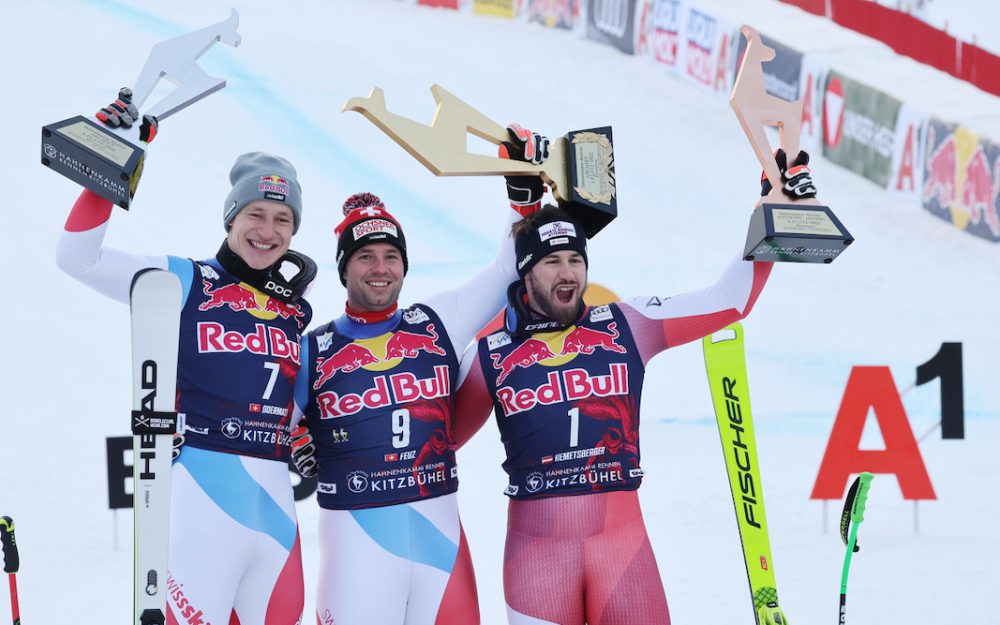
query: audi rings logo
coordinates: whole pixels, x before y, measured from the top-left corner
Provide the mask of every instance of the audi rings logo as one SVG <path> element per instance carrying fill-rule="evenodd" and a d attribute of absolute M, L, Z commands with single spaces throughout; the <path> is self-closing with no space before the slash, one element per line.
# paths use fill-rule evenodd
<path fill-rule="evenodd" d="M 530 493 L 538 493 L 542 488 L 544 483 L 544 479 L 542 474 L 538 472 L 535 472 L 528 475 L 525 481 L 525 488 Z"/>
<path fill-rule="evenodd" d="M 593 17 L 595 25 L 599 30 L 617 38 L 623 37 L 627 31 L 629 15 L 629 0 L 595 0 Z"/>
<path fill-rule="evenodd" d="M 55 159 L 57 157 L 58 153 L 55 147 L 50 144 L 44 144 L 43 150 L 46 156 L 51 159 Z"/>
<path fill-rule="evenodd" d="M 347 484 L 350 490 L 355 493 L 360 493 L 365 491 L 368 487 L 368 474 L 363 471 L 353 471 L 347 475 Z"/>
<path fill-rule="evenodd" d="M 241 435 L 242 429 L 242 420 L 236 417 L 224 419 L 221 426 L 222 433 L 229 439 L 236 439 Z"/>

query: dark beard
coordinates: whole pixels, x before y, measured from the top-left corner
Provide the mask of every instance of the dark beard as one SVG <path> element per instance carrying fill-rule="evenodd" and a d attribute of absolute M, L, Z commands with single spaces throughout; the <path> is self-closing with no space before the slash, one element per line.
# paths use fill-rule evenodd
<path fill-rule="evenodd" d="M 564 309 L 556 310 L 552 303 L 552 295 L 542 292 L 532 280 L 526 280 L 526 287 L 530 291 L 531 297 L 538 305 L 541 309 L 540 311 L 544 316 L 565 326 L 571 325 L 577 321 L 583 306 L 582 298 L 579 298 L 574 306 L 568 309 Z"/>

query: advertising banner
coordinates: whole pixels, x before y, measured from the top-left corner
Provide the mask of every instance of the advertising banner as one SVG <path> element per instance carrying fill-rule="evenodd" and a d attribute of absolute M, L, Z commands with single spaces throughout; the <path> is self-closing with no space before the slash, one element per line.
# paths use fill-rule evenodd
<path fill-rule="evenodd" d="M 950 222 L 958 228 L 992 241 L 1000 241 L 1000 213 L 997 201 L 1000 190 L 1000 146 L 980 137 L 969 129 L 933 118 L 928 122 L 924 149 L 922 197 L 923 207 L 935 216 Z"/>
<path fill-rule="evenodd" d="M 831 69 L 827 64 L 807 55 L 803 57 L 802 65 L 800 73 L 799 94 L 803 101 L 803 107 L 800 140 L 800 148 L 805 150 L 811 154 L 818 155 L 823 153 L 823 113 L 824 91 L 827 75 Z"/>
<path fill-rule="evenodd" d="M 586 37 L 593 40 L 613 46 L 627 54 L 635 54 L 635 42 L 636 0 L 587 0 L 587 14 Z"/>
<path fill-rule="evenodd" d="M 679 0 L 655 0 L 653 7 L 652 34 L 651 33 L 653 57 L 655 61 L 666 66 L 675 73 L 679 73 L 680 61 L 682 50 L 680 43 L 683 33 L 683 27 L 687 9 Z"/>
<path fill-rule="evenodd" d="M 775 59 L 762 64 L 766 89 L 769 94 L 787 101 L 794 101 L 799 98 L 800 88 L 800 81 L 803 59 L 802 53 L 762 34 L 760 39 L 767 46 L 775 50 Z M 738 70 L 743 58 L 746 48 L 746 40 L 741 34 L 738 38 L 738 49 L 735 59 L 734 72 Z"/>
<path fill-rule="evenodd" d="M 728 72 L 730 44 L 733 28 L 727 23 L 722 22 L 713 16 L 690 7 L 678 0 L 654 0 L 650 28 L 652 54 L 655 61 L 663 65 L 673 74 L 706 90 L 727 93 L 732 83 L 732 73 Z"/>
<path fill-rule="evenodd" d="M 930 118 L 928 113 L 903 103 L 897 121 L 893 149 L 891 174 L 887 190 L 891 193 L 904 197 L 913 205 L 920 204 L 923 184 L 924 138 Z"/>
<path fill-rule="evenodd" d="M 690 81 L 707 88 L 711 88 L 715 77 L 722 36 L 717 18 L 692 8 L 688 9 L 684 32 L 684 74 Z"/>
<path fill-rule="evenodd" d="M 838 164 L 868 178 L 883 188 L 887 187 L 891 173 L 893 148 L 896 128 L 901 102 L 891 96 L 845 76 L 833 70 L 828 75 L 824 93 L 824 155 Z"/>
<path fill-rule="evenodd" d="M 516 16 L 521 0 L 474 0 L 472 8 L 474 14 L 486 15 L 509 18 L 513 18 Z"/>
<path fill-rule="evenodd" d="M 527 0 L 528 20 L 540 23 L 551 28 L 574 29 L 579 12 L 577 0 Z"/>

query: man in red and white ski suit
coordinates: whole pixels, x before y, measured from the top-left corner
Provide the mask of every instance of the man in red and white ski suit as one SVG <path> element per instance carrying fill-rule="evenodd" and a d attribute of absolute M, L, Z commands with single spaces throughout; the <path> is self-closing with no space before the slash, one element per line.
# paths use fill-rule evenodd
<path fill-rule="evenodd" d="M 643 474 L 640 464 L 638 415 L 645 368 L 651 358 L 664 350 L 696 340 L 748 315 L 773 268 L 771 262 L 732 261 L 714 286 L 672 297 L 645 296 L 592 308 L 583 303 L 588 264 L 586 240 L 578 223 L 556 207 L 547 207 L 515 225 L 515 246 L 521 284 L 511 289 L 504 329 L 482 338 L 463 357 L 456 407 L 455 437 L 460 446 L 470 438 L 494 409 L 507 457 L 502 467 L 508 474 L 509 515 L 504 564 L 504 591 L 511 625 L 658 625 L 670 623 L 667 602 L 636 494 Z M 786 192 L 799 198 L 816 194 L 805 163 L 786 174 Z"/>

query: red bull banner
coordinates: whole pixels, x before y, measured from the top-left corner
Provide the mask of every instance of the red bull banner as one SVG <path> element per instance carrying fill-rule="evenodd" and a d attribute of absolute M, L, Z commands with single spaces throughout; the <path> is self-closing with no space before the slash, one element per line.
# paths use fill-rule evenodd
<path fill-rule="evenodd" d="M 897 120 L 902 103 L 897 99 L 835 71 L 831 71 L 828 76 L 824 93 L 824 137 L 823 154 L 832 161 L 865 177 L 884 187 L 888 186 L 890 178 Z"/>
<path fill-rule="evenodd" d="M 528 19 L 551 28 L 574 29 L 578 21 L 579 15 L 579 0 L 527 0 Z"/>
<path fill-rule="evenodd" d="M 512 18 L 516 17 L 519 11 L 522 0 L 474 0 L 472 7 L 473 13 L 477 14 L 508 18 Z"/>
<path fill-rule="evenodd" d="M 957 228 L 995 242 L 1000 241 L 1000 211 L 997 206 L 1000 192 L 1000 146 L 980 137 L 969 129 L 931 118 L 927 128 L 924 151 L 922 194 L 922 206 L 930 213 L 953 224 Z"/>

